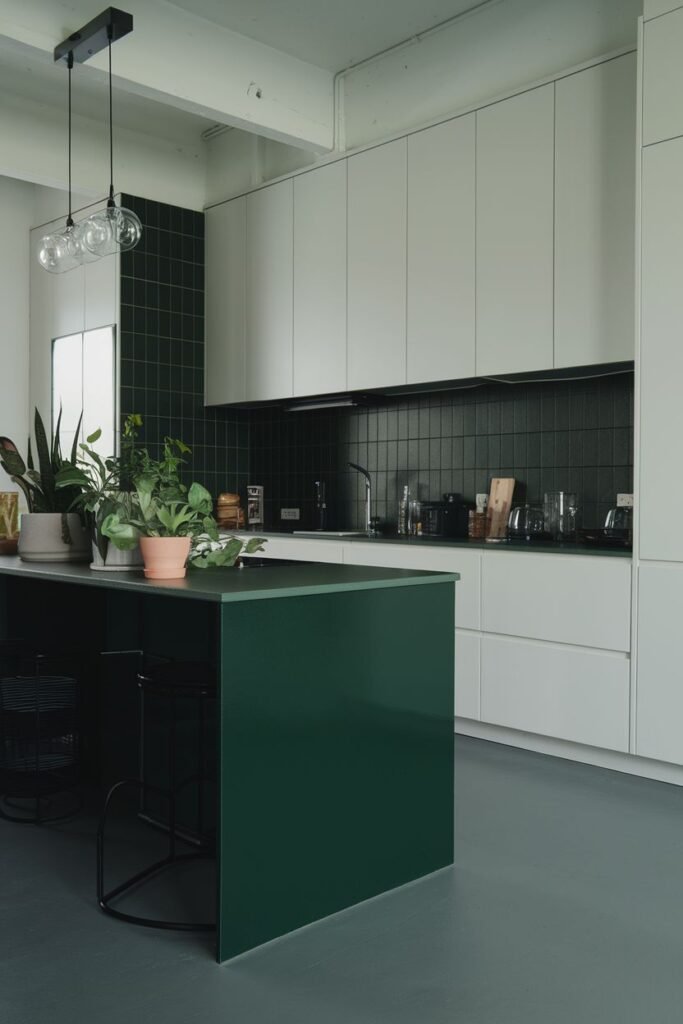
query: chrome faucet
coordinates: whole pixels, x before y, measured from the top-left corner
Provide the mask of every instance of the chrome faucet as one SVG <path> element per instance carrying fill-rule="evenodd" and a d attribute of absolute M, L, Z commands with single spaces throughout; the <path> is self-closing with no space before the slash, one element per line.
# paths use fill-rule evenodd
<path fill-rule="evenodd" d="M 349 461 L 348 466 L 356 470 L 363 475 L 365 479 L 366 497 L 365 529 L 368 535 L 372 535 L 373 531 L 371 521 L 371 505 L 372 485 L 370 476 L 367 470 L 361 466 Z"/>

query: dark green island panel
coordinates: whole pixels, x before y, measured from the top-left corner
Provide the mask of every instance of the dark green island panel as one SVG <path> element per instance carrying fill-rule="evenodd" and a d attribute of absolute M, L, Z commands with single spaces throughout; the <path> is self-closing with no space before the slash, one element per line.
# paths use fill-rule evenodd
<path fill-rule="evenodd" d="M 0 558 L 0 636 L 16 635 L 30 606 L 40 640 L 50 619 L 49 608 L 60 602 L 59 621 L 86 616 L 90 635 L 98 645 L 165 646 L 168 654 L 187 657 L 191 639 L 216 663 L 220 690 L 219 730 L 217 960 L 225 961 L 297 928 L 453 863 L 454 584 L 458 575 L 332 565 L 296 565 L 189 573 L 187 580 L 153 584 L 137 574 L 91 573 L 85 567 L 33 565 Z"/>

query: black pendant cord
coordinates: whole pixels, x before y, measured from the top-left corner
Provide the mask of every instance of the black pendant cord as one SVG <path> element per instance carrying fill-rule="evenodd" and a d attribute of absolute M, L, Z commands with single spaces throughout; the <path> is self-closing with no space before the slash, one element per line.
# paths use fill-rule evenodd
<path fill-rule="evenodd" d="M 108 45 L 109 79 L 109 130 L 110 152 L 110 186 L 107 207 L 115 207 L 113 176 L 113 119 L 112 76 L 112 58 L 111 53 L 113 30 L 111 22 L 107 27 Z"/>
<path fill-rule="evenodd" d="M 66 223 L 67 228 L 73 227 L 72 208 L 72 90 L 72 82 L 71 78 L 73 66 L 73 53 L 69 52 L 67 61 L 68 73 L 68 215 Z"/>

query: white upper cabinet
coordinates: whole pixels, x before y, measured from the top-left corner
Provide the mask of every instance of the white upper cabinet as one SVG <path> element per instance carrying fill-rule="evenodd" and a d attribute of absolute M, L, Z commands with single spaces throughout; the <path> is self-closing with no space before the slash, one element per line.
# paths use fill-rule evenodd
<path fill-rule="evenodd" d="M 636 54 L 628 54 L 561 80 L 556 83 L 555 238 L 555 366 L 565 367 L 634 359 L 635 234 L 635 174 Z"/>
<path fill-rule="evenodd" d="M 271 400 L 291 397 L 293 362 L 292 347 L 293 317 L 293 180 L 289 179 L 250 194 L 247 198 L 246 348 L 246 394 L 249 401 Z"/>
<path fill-rule="evenodd" d="M 351 157 L 348 161 L 348 386 L 351 390 L 404 384 L 406 380 L 406 244 L 407 140 L 403 138 Z"/>
<path fill-rule="evenodd" d="M 643 146 L 683 135 L 683 105 L 680 100 L 683 92 L 683 7 L 668 14 L 645 23 L 643 30 L 643 140 Z"/>
<path fill-rule="evenodd" d="M 244 401 L 246 397 L 245 359 L 246 215 L 246 197 L 241 197 L 206 211 L 205 220 L 205 251 L 206 255 L 205 292 L 205 405 L 214 405 Z"/>
<path fill-rule="evenodd" d="M 294 370 L 293 395 L 313 395 L 346 390 L 346 190 L 347 186 L 346 161 L 341 160 L 320 169 L 298 176 L 294 181 Z"/>
<path fill-rule="evenodd" d="M 408 139 L 407 349 L 407 383 L 439 381 L 474 376 L 475 369 L 475 114 L 470 114 L 412 135 Z"/>
<path fill-rule="evenodd" d="M 677 139 L 643 150 L 641 253 L 642 267 L 640 368 L 640 554 L 643 559 L 683 561 L 683 533 L 677 527 L 677 510 L 683 506 L 683 476 L 678 466 L 680 438 L 683 433 L 683 404 L 681 400 L 681 382 L 683 376 L 683 289 L 681 281 L 683 258 L 683 139 Z"/>
<path fill-rule="evenodd" d="M 553 367 L 553 228 L 554 85 L 546 85 L 477 112 L 477 140 L 476 261 L 477 375 L 484 375 L 539 370 Z"/>

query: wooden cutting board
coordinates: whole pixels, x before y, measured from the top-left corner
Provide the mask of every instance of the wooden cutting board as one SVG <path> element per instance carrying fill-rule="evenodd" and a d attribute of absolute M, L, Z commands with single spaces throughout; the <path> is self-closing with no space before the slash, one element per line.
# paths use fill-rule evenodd
<path fill-rule="evenodd" d="M 515 484 L 515 478 L 492 478 L 487 511 L 488 528 L 487 533 L 487 539 L 497 540 L 505 538 Z"/>

